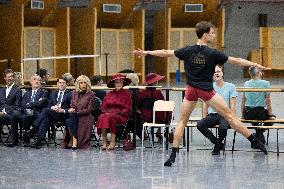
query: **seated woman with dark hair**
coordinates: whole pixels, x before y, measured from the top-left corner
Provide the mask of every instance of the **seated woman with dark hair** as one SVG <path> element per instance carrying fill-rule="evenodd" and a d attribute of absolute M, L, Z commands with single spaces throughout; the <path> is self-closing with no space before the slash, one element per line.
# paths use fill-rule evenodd
<path fill-rule="evenodd" d="M 95 94 L 91 90 L 91 84 L 89 78 L 84 75 L 80 75 L 76 80 L 75 85 L 75 89 L 72 93 L 72 98 L 71 103 L 69 111 L 68 109 L 69 116 L 66 122 L 68 129 L 65 130 L 65 134 L 62 145 L 63 148 L 72 148 L 72 150 L 76 150 L 77 148 L 86 149 L 90 147 L 90 143 L 93 125 L 94 123 L 94 119 L 91 113 L 92 112 Z"/>
<path fill-rule="evenodd" d="M 111 150 L 115 149 L 116 124 L 124 124 L 127 122 L 131 108 L 132 101 L 130 93 L 126 90 L 123 89 L 123 86 L 130 84 L 131 80 L 127 78 L 120 74 L 117 74 L 113 76 L 111 81 L 106 85 L 110 88 L 114 88 L 114 90 L 109 92 L 104 98 L 102 104 L 102 114 L 98 118 L 98 120 L 96 124 L 97 128 L 102 130 L 103 144 L 102 150 L 107 150 L 105 149 Z M 107 148 L 107 138 L 106 129 L 109 129 L 111 134 L 111 140 L 109 145 Z"/>
<path fill-rule="evenodd" d="M 157 90 L 156 88 L 150 86 L 156 86 L 160 80 L 161 80 L 165 77 L 155 73 L 150 73 L 146 76 L 146 80 L 144 84 L 145 85 L 150 87 L 145 90 L 139 92 L 138 99 L 138 106 L 141 113 L 143 122 L 150 122 L 150 124 L 153 120 L 153 110 L 154 102 L 158 100 L 165 100 L 161 90 Z M 156 115 L 155 119 L 157 123 L 165 123 L 165 121 L 170 122 L 171 116 L 168 112 L 168 116 L 166 113 L 162 112 L 157 112 Z M 157 139 L 158 137 L 158 142 L 162 142 L 161 128 L 158 128 L 158 132 L 156 134 Z M 167 121 L 166 119 L 167 116 Z"/>

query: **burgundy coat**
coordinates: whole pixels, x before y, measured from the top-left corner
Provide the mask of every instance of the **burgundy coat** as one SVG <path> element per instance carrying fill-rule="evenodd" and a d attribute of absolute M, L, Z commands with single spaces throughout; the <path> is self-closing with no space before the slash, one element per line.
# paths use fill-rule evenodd
<path fill-rule="evenodd" d="M 144 122 L 150 122 L 150 124 L 153 120 L 152 118 L 153 116 L 153 106 L 154 104 L 149 101 L 151 101 L 153 102 L 157 100 L 164 100 L 164 97 L 161 91 L 160 90 L 152 89 L 145 89 L 147 90 L 140 91 L 138 97 L 138 109 L 140 110 L 142 118 Z M 157 123 L 165 123 L 166 115 L 166 113 L 164 112 L 156 112 L 156 118 L 155 116 L 156 122 Z M 168 113 L 167 118 L 168 118 L 167 123 L 169 123 L 171 119 L 171 113 Z M 144 100 L 147 99 L 149 100 Z M 147 109 L 146 107 L 147 105 Z"/>
<path fill-rule="evenodd" d="M 95 93 L 91 91 L 87 92 L 83 94 L 80 94 L 76 91 L 72 91 L 72 98 L 70 107 L 75 109 L 77 113 L 78 119 L 77 132 L 78 148 L 85 149 L 90 147 L 90 143 L 93 125 L 94 123 L 94 119 L 91 113 L 93 108 Z M 69 138 L 71 136 L 66 136 L 70 133 L 66 131 L 66 135 L 65 138 Z M 68 141 L 64 140 L 62 140 L 66 142 Z"/>
<path fill-rule="evenodd" d="M 111 133 L 115 133 L 115 128 L 116 124 L 124 124 L 127 122 L 131 108 L 132 102 L 131 94 L 126 90 L 122 89 L 118 91 L 114 90 L 109 92 L 104 98 L 102 104 L 102 113 L 98 118 L 98 120 L 96 124 L 97 128 L 109 128 Z"/>

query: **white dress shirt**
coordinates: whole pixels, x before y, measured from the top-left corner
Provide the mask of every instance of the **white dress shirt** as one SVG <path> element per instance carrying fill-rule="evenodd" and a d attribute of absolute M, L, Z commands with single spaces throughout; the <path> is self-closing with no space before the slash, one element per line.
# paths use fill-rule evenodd
<path fill-rule="evenodd" d="M 58 106 L 61 107 L 62 100 L 65 92 L 65 90 L 63 91 L 61 91 L 59 89 L 57 97 Z M 60 91 L 62 93 L 61 99 L 59 99 Z"/>
<path fill-rule="evenodd" d="M 8 87 L 6 84 L 6 98 L 7 98 L 14 84 L 14 82 L 12 85 Z M 6 115 L 5 108 L 1 111 L 4 112 Z"/>

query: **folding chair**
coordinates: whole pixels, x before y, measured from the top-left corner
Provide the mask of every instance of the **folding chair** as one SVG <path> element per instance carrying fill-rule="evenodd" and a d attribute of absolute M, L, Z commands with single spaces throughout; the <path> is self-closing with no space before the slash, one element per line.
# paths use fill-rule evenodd
<path fill-rule="evenodd" d="M 171 125 L 173 121 L 173 112 L 175 107 L 175 103 L 174 101 L 170 101 L 158 100 L 154 102 L 153 113 L 153 121 L 154 122 L 150 123 L 145 122 L 143 125 L 142 134 L 142 147 L 143 149 L 144 136 L 144 132 L 145 128 L 154 127 L 161 127 L 162 131 L 163 134 L 164 132 L 164 128 L 167 127 L 171 126 Z M 170 124 L 159 124 L 155 122 L 156 112 L 160 112 L 158 111 L 167 112 L 172 112 L 172 116 L 171 119 Z M 153 147 L 152 136 L 151 138 L 150 136 L 151 145 L 152 143 L 152 149 Z M 164 147 L 164 135 L 163 137 L 163 149 Z"/>

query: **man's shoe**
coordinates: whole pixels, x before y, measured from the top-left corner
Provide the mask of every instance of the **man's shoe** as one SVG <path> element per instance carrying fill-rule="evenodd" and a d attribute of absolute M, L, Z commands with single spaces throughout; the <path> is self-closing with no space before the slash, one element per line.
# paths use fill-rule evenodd
<path fill-rule="evenodd" d="M 31 138 L 33 138 L 29 131 L 25 131 L 23 134 L 23 139 L 24 143 L 29 143 Z"/>
<path fill-rule="evenodd" d="M 36 140 L 31 147 L 31 148 L 40 149 L 42 146 L 43 145 L 41 140 L 42 139 L 38 138 Z"/>
<path fill-rule="evenodd" d="M 213 155 L 220 155 L 220 149 L 221 151 L 224 147 L 224 144 L 222 143 L 216 143 L 214 147 L 212 152 L 210 153 Z"/>
<path fill-rule="evenodd" d="M 33 127 L 29 130 L 24 132 L 23 134 L 23 138 L 29 140 L 35 137 L 36 137 L 37 134 L 39 130 L 37 127 Z"/>
<path fill-rule="evenodd" d="M 32 144 L 25 142 L 24 142 L 23 146 L 26 147 L 31 147 L 32 145 Z"/>
<path fill-rule="evenodd" d="M 172 152 L 169 159 L 164 163 L 164 166 L 168 166 L 169 167 L 175 162 L 176 154 L 177 153 Z"/>
<path fill-rule="evenodd" d="M 5 147 L 13 147 L 18 146 L 18 143 L 17 142 L 13 142 L 5 145 L 7 146 Z"/>

